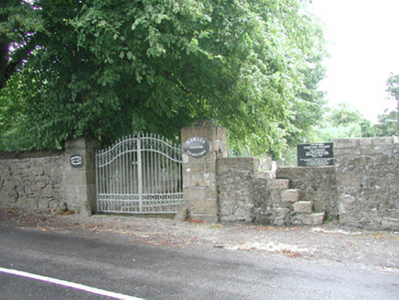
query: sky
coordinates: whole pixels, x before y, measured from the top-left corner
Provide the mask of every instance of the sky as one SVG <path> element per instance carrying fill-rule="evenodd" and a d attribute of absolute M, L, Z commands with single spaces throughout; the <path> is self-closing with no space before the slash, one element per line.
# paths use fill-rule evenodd
<path fill-rule="evenodd" d="M 325 98 L 328 102 L 328 106 L 333 106 L 345 102 L 362 113 L 364 117 L 375 123 L 378 121 L 378 115 L 388 108 L 392 111 L 396 106 L 396 101 L 388 99 L 390 94 L 386 92 L 387 87 L 386 82 L 391 73 L 399 75 L 399 0 L 313 0 L 309 8 L 324 24 L 325 37 L 328 43 L 327 47 L 330 57 L 324 62 L 327 69 L 327 77 L 319 83 L 320 89 L 327 92 Z"/>

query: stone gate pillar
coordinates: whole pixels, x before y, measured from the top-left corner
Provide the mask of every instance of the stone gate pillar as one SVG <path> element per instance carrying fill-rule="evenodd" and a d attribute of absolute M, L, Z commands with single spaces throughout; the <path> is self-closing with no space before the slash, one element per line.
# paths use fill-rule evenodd
<path fill-rule="evenodd" d="M 95 156 L 96 142 L 87 140 L 83 138 L 79 138 L 76 140 L 67 142 L 65 146 L 65 162 L 66 166 L 64 170 L 63 179 L 63 196 L 68 205 L 68 209 L 89 215 L 95 212 L 96 198 L 95 167 Z"/>
<path fill-rule="evenodd" d="M 217 192 L 216 175 L 216 159 L 219 157 L 227 157 L 226 129 L 222 127 L 216 127 L 211 125 L 206 121 L 196 126 L 190 127 L 186 127 L 181 130 L 181 135 L 183 146 L 183 165 L 182 169 L 183 177 L 183 193 L 189 219 L 195 219 L 210 222 L 218 222 L 218 216 Z"/>

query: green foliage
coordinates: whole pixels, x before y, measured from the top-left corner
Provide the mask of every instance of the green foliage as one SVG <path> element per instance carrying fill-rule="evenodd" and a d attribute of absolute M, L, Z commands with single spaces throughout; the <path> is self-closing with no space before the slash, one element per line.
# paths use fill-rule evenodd
<path fill-rule="evenodd" d="M 398 116 L 398 112 L 394 110 L 394 111 L 389 112 L 387 111 L 386 110 L 384 114 L 379 115 L 379 123 L 374 125 L 376 136 L 399 136 L 399 127 Z"/>
<path fill-rule="evenodd" d="M 325 109 L 322 120 L 317 128 L 312 132 L 308 132 L 306 142 L 332 142 L 336 139 L 355 138 L 381 136 L 399 136 L 399 75 L 391 75 L 387 81 L 387 91 L 394 100 L 398 101 L 398 108 L 393 111 L 386 110 L 384 114 L 379 115 L 379 123 L 372 125 L 370 121 L 364 118 L 359 111 L 350 107 L 346 103 L 342 103 L 335 107 Z M 283 150 L 283 155 L 286 165 L 296 165 L 296 145 Z"/>
<path fill-rule="evenodd" d="M 315 130 L 314 134 L 310 140 L 313 142 L 331 142 L 335 139 L 351 138 L 370 137 L 374 136 L 374 131 L 369 120 L 365 119 L 359 110 L 351 108 L 345 103 L 341 103 L 336 107 L 326 108 L 325 114 L 323 118 L 324 123 Z"/>
<path fill-rule="evenodd" d="M 7 21 L 0 23 L 0 31 L 11 41 L 18 44 L 18 49 L 10 53 L 10 62 L 21 65 L 0 92 L 1 148 L 19 148 L 49 149 L 62 147 L 65 140 L 82 136 L 93 138 L 109 143 L 121 136 L 137 131 L 153 132 L 173 139 L 179 136 L 180 129 L 191 124 L 194 119 L 210 119 L 227 128 L 230 140 L 237 150 L 248 146 L 255 155 L 269 150 L 278 153 L 288 141 L 294 141 L 313 124 L 307 120 L 318 120 L 323 97 L 317 90 L 317 82 L 322 78 L 324 71 L 320 63 L 324 55 L 322 31 L 305 12 L 303 2 L 295 0 L 242 0 L 238 1 L 184 0 L 157 1 L 153 0 L 107 0 L 85 1 L 57 0 L 51 1 L 37 0 L 30 4 L 22 2 L 15 6 L 8 6 Z"/>
<path fill-rule="evenodd" d="M 17 73 L 7 82 L 6 88 L 3 88 L 0 92 L 0 149 L 15 150 L 24 149 L 27 144 L 31 143 L 34 138 L 34 135 L 23 134 L 29 131 L 29 128 L 23 128 L 27 126 L 26 119 L 31 112 L 30 107 L 26 104 L 25 99 L 32 99 L 32 103 L 34 103 L 38 93 L 36 83 L 33 73 L 31 78 Z"/>
<path fill-rule="evenodd" d="M 388 80 L 387 83 L 388 87 L 387 90 L 393 98 L 397 101 L 399 101 L 399 74 L 395 75 L 391 75 Z"/>
<path fill-rule="evenodd" d="M 349 105 L 345 103 L 341 103 L 335 108 L 329 109 L 325 117 L 325 121 L 331 126 L 343 126 L 348 125 L 352 123 L 359 123 L 363 118 L 363 117 L 360 112 L 349 107 Z"/>
<path fill-rule="evenodd" d="M 399 74 L 397 75 L 391 75 L 387 81 L 387 91 L 393 99 L 397 101 L 397 109 L 389 112 L 387 109 L 383 114 L 379 115 L 379 123 L 374 126 L 375 131 L 377 136 L 390 136 L 394 135 L 399 136 Z"/>
<path fill-rule="evenodd" d="M 332 142 L 336 139 L 371 137 L 375 135 L 375 130 L 372 126 L 370 121 L 364 118 L 362 114 L 357 110 L 350 107 L 347 103 L 342 103 L 335 107 L 326 107 L 323 112 L 323 117 L 319 121 L 318 126 L 313 128 L 313 130 L 308 132 L 307 137 L 298 143 L 309 143 L 328 142 Z M 287 166 L 297 166 L 297 153 L 296 144 L 283 151 L 282 156 Z"/>

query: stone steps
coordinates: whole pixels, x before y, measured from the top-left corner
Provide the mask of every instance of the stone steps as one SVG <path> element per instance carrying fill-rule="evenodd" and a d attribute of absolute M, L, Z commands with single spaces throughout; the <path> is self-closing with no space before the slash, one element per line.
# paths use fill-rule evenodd
<path fill-rule="evenodd" d="M 267 179 L 266 182 L 267 188 L 271 190 L 287 190 L 289 187 L 289 180 L 287 179 Z"/>
<path fill-rule="evenodd" d="M 279 191 L 278 192 L 281 196 L 281 201 L 290 207 L 292 203 L 293 214 L 290 218 L 289 222 L 293 225 L 306 225 L 311 226 L 322 225 L 324 221 L 325 217 L 325 212 L 314 212 L 313 201 L 304 201 L 300 199 L 300 189 L 289 189 L 289 179 L 277 179 L 272 177 L 273 175 L 268 172 L 257 172 L 256 178 L 265 180 L 266 185 L 269 190 Z"/>
<path fill-rule="evenodd" d="M 293 204 L 295 214 L 296 213 L 302 213 L 311 214 L 313 211 L 313 202 L 311 201 L 298 201 Z"/>
<path fill-rule="evenodd" d="M 276 177 L 276 172 L 272 171 L 259 171 L 255 173 L 255 178 L 258 179 L 275 179 Z"/>
<path fill-rule="evenodd" d="M 287 189 L 282 191 L 281 195 L 283 202 L 295 202 L 299 201 L 300 197 L 300 190 L 298 189 Z"/>
<path fill-rule="evenodd" d="M 325 212 L 323 212 L 321 213 L 299 214 L 295 215 L 293 219 L 292 220 L 292 224 L 295 225 L 306 225 L 311 226 L 322 225 L 324 221 L 325 217 Z"/>
<path fill-rule="evenodd" d="M 325 212 L 315 212 L 314 208 L 313 201 L 305 201 L 301 199 L 301 189 L 289 189 L 289 179 L 276 178 L 276 171 L 261 171 L 255 172 L 254 177 L 257 181 L 257 184 L 265 185 L 266 188 L 270 193 L 269 197 L 273 197 L 268 207 L 264 208 L 266 212 L 258 218 L 263 219 L 270 223 L 277 226 L 288 225 L 305 225 L 314 226 L 323 224 L 325 216 Z"/>

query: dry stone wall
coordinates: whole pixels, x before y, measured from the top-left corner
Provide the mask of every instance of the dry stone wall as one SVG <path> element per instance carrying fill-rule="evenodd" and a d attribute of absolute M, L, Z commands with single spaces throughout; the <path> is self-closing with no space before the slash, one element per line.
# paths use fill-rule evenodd
<path fill-rule="evenodd" d="M 324 221 L 325 212 L 315 213 L 314 208 L 313 201 L 303 201 L 300 197 L 300 191 L 297 189 L 289 189 L 289 179 L 276 179 L 273 173 L 268 171 L 258 172 L 258 160 L 253 158 L 222 158 L 217 160 L 217 179 L 219 214 L 219 220 L 223 222 L 236 221 L 253 222 L 253 223 L 278 226 L 291 225 L 319 225 Z"/>
<path fill-rule="evenodd" d="M 268 176 L 267 172 L 257 172 L 258 166 L 257 161 L 252 158 L 225 158 L 217 160 L 217 176 L 219 215 L 219 221 L 241 221 L 275 225 L 279 226 L 288 225 L 312 225 L 321 224 L 326 214 L 339 220 L 340 224 L 353 227 L 377 230 L 399 230 L 399 137 L 387 137 L 383 138 L 353 139 L 334 140 L 334 154 L 336 162 L 336 166 L 314 167 L 297 167 L 277 168 L 276 177 Z"/>
<path fill-rule="evenodd" d="M 46 209 L 58 211 L 70 210 L 86 214 L 92 214 L 95 210 L 95 159 L 94 155 L 95 143 L 91 141 L 88 142 L 83 139 L 67 142 L 65 151 L 51 152 L 22 152 L 18 154 L 3 152 L 0 153 L 0 208 Z M 74 167 L 71 162 L 72 157 L 78 157 L 83 161 L 81 165 Z"/>
<path fill-rule="evenodd" d="M 336 170 L 338 197 L 338 205 L 340 220 L 341 224 L 362 228 L 399 230 L 399 137 L 387 137 L 383 138 L 351 139 L 334 140 L 334 149 L 336 160 Z"/>
<path fill-rule="evenodd" d="M 277 169 L 276 177 L 282 179 L 289 179 L 289 189 L 298 189 L 300 193 L 300 198 L 304 201 L 312 201 L 314 205 L 314 210 L 317 212 L 325 212 L 330 216 L 335 218 L 338 216 L 337 195 L 337 188 L 335 168 L 334 166 L 325 166 L 323 167 L 282 167 Z"/>
<path fill-rule="evenodd" d="M 4 208 L 25 208 L 65 210 L 66 206 L 62 194 L 62 169 L 63 152 L 27 152 L 15 155 L 16 154 L 2 152 L 0 155 L 0 205 Z"/>
<path fill-rule="evenodd" d="M 195 135 L 209 141 L 210 149 L 208 154 L 199 158 L 185 155 L 183 169 L 184 196 L 187 203 L 183 209 L 190 217 L 213 222 L 243 221 L 281 226 L 288 225 L 316 225 L 322 223 L 326 213 L 339 219 L 342 225 L 378 230 L 399 230 L 399 137 L 360 139 L 346 139 L 334 141 L 334 154 L 337 165 L 329 167 L 278 168 L 276 173 L 269 171 L 260 171 L 258 159 L 251 158 L 226 158 L 225 130 L 221 128 L 205 127 L 192 127 L 182 132 L 183 141 Z M 0 152 L 0 208 L 28 208 L 62 210 L 68 209 L 90 214 L 95 211 L 95 168 L 94 155 L 95 143 L 79 139 L 67 144 L 64 152 L 32 152 L 16 154 Z M 79 166 L 73 166 L 70 160 L 79 155 L 83 163 Z"/>
<path fill-rule="evenodd" d="M 252 194 L 253 194 L 254 185 L 253 181 L 256 167 L 257 167 L 257 161 L 252 158 L 221 158 L 217 160 L 217 178 L 219 217 L 220 221 L 241 221 L 250 222 L 254 219 L 253 210 L 254 206 Z"/>

